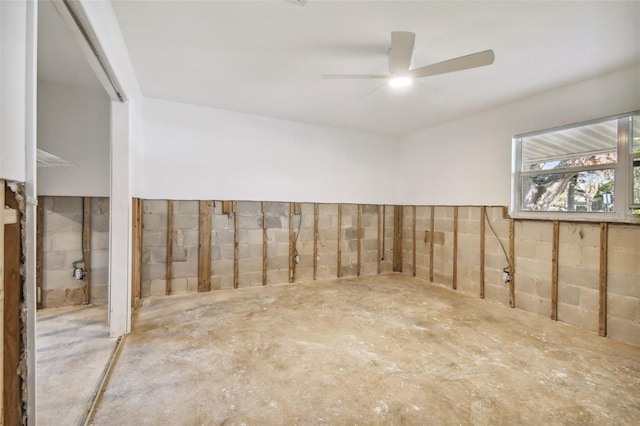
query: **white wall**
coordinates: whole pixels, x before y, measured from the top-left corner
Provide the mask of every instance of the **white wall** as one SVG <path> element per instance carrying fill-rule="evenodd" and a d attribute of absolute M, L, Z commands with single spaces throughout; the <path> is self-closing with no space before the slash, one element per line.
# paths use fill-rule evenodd
<path fill-rule="evenodd" d="M 245 114 L 155 99 L 146 98 L 145 102 L 144 123 L 145 134 L 144 197 L 154 199 L 195 199 L 373 203 L 391 203 L 396 202 L 394 188 L 395 139 L 383 136 Z"/>
<path fill-rule="evenodd" d="M 38 81 L 38 148 L 55 155 L 73 164 L 72 166 L 56 167 L 38 167 L 38 195 L 91 196 L 109 197 L 110 160 L 110 100 L 104 89 L 95 89 Z"/>
<path fill-rule="evenodd" d="M 25 182 L 26 141 L 25 136 L 26 97 L 27 31 L 27 7 L 26 2 L 8 1 L 0 1 L 0 178 Z"/>
<path fill-rule="evenodd" d="M 470 205 L 510 205 L 511 169 L 511 143 L 514 135 L 632 111 L 640 109 L 640 65 L 630 68 L 548 92 L 443 125 L 403 138 L 399 143 L 398 182 L 399 202 L 403 204 Z"/>

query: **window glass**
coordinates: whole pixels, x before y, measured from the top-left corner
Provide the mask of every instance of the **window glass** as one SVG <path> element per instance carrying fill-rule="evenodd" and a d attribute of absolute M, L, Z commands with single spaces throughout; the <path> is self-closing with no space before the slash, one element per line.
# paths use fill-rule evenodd
<path fill-rule="evenodd" d="M 635 158 L 633 161 L 633 169 L 632 173 L 633 177 L 633 199 L 632 204 L 636 204 L 636 205 L 640 204 L 640 158 Z"/>
<path fill-rule="evenodd" d="M 614 205 L 614 169 L 604 169 L 567 173 L 559 173 L 539 174 L 532 176 L 521 176 L 522 195 L 521 204 L 521 211 L 537 211 L 612 212 Z"/>
<path fill-rule="evenodd" d="M 615 164 L 617 160 L 617 119 L 608 121 L 536 135 L 521 138 L 522 147 L 521 171 L 550 170 L 605 164 Z"/>
<path fill-rule="evenodd" d="M 640 115 L 637 115 L 633 117 L 632 135 L 632 152 L 635 153 L 640 153 Z"/>

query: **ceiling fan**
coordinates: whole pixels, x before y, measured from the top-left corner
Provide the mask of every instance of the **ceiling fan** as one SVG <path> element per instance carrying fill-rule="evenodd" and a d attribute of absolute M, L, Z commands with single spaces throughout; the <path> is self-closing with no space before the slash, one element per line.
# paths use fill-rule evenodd
<path fill-rule="evenodd" d="M 415 32 L 395 31 L 391 33 L 391 47 L 388 54 L 389 64 L 389 74 L 332 74 L 322 75 L 326 79 L 387 79 L 390 86 L 399 87 L 410 85 L 414 79 L 490 65 L 494 62 L 494 52 L 490 50 L 475 53 L 436 63 L 417 68 L 411 69 L 411 64 L 415 40 Z"/>

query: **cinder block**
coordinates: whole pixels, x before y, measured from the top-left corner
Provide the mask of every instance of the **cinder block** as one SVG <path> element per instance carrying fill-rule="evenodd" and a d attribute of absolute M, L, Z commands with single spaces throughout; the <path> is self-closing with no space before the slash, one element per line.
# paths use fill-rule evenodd
<path fill-rule="evenodd" d="M 150 296 L 156 296 L 165 295 L 166 293 L 166 280 L 162 279 L 157 279 L 155 280 L 151 280 L 150 287 Z"/>
<path fill-rule="evenodd" d="M 177 279 L 172 279 L 172 294 L 176 294 L 183 293 L 187 292 L 188 286 L 188 279 L 186 278 L 175 278 Z"/>
<path fill-rule="evenodd" d="M 43 270 L 46 271 L 60 269 L 67 269 L 71 266 L 66 263 L 66 251 L 45 251 L 43 254 Z"/>
<path fill-rule="evenodd" d="M 570 285 L 560 282 L 558 286 L 558 302 L 574 306 L 580 306 L 580 287 Z"/>
<path fill-rule="evenodd" d="M 183 247 L 173 247 L 172 252 L 172 258 L 173 262 L 186 262 L 187 260 L 187 249 Z"/>
<path fill-rule="evenodd" d="M 64 251 L 81 250 L 82 242 L 82 237 L 81 233 L 69 232 L 56 232 L 47 234 L 48 239 L 50 239 L 50 245 L 49 249 L 55 251 Z"/>
<path fill-rule="evenodd" d="M 108 303 L 108 285 L 104 284 L 96 284 L 92 283 L 91 288 L 91 303 L 95 305 L 104 305 Z"/>
<path fill-rule="evenodd" d="M 577 306 L 569 305 L 568 304 L 559 302 L 558 305 L 558 320 L 563 322 L 595 332 L 598 331 L 599 324 L 597 312 L 586 311 Z"/>
<path fill-rule="evenodd" d="M 141 298 L 149 297 L 150 295 L 150 291 L 151 281 L 149 280 L 143 280 L 141 283 Z"/>
<path fill-rule="evenodd" d="M 607 288 L 609 293 L 614 293 L 636 298 L 640 298 L 640 285 L 638 285 L 638 275 L 635 274 L 621 273 L 615 271 L 609 270 Z"/>
<path fill-rule="evenodd" d="M 177 209 L 178 214 L 183 215 L 189 215 L 193 216 L 198 217 L 199 213 L 199 201 L 186 201 L 177 201 L 174 205 L 174 215 Z"/>
<path fill-rule="evenodd" d="M 616 248 L 633 249 L 638 250 L 638 242 L 640 239 L 640 226 L 613 225 L 609 227 L 608 234 L 608 244 L 610 248 Z"/>
<path fill-rule="evenodd" d="M 190 292 L 197 292 L 198 288 L 198 278 L 196 277 L 188 277 L 187 280 L 187 291 Z M 213 286 L 213 280 L 214 276 L 212 276 L 212 288 Z"/>
<path fill-rule="evenodd" d="M 197 215 L 174 215 L 173 224 L 174 230 L 191 230 L 198 229 L 199 223 L 199 219 Z"/>
<path fill-rule="evenodd" d="M 598 225 L 578 223 L 562 222 L 559 229 L 559 243 L 562 245 L 599 247 L 600 239 L 600 231 Z"/>
<path fill-rule="evenodd" d="M 108 267 L 104 267 L 92 268 L 90 272 L 91 276 L 91 284 L 93 288 L 94 284 L 96 286 L 103 284 L 106 286 L 108 282 Z"/>
<path fill-rule="evenodd" d="M 143 209 L 144 215 L 163 214 L 167 213 L 167 200 L 143 200 Z"/>
<path fill-rule="evenodd" d="M 621 248 L 617 249 L 615 248 L 609 249 L 607 260 L 608 268 L 619 273 L 637 274 L 640 275 L 640 248 L 635 249 L 631 247 L 626 248 Z"/>
<path fill-rule="evenodd" d="M 191 262 L 182 262 L 178 263 L 174 263 L 172 271 L 173 273 L 173 278 L 186 278 L 196 276 L 198 275 L 197 263 Z"/>
<path fill-rule="evenodd" d="M 159 212 L 154 214 L 145 214 L 143 217 L 143 229 L 147 230 L 166 231 L 167 223 L 167 217 L 166 213 L 160 214 Z"/>
<path fill-rule="evenodd" d="M 633 345 L 640 346 L 640 323 L 630 321 L 616 317 L 608 316 L 607 325 L 607 334 L 610 338 L 628 343 Z"/>
<path fill-rule="evenodd" d="M 90 242 L 92 250 L 109 249 L 110 239 L 108 232 L 92 232 L 91 235 L 91 242 Z"/>
<path fill-rule="evenodd" d="M 254 216 L 239 216 L 239 228 L 244 229 L 262 229 L 262 217 Z"/>
<path fill-rule="evenodd" d="M 609 293 L 607 299 L 607 310 L 608 316 L 612 316 L 631 321 L 640 322 L 640 298 L 630 297 L 613 293 Z"/>
<path fill-rule="evenodd" d="M 143 247 L 165 246 L 167 239 L 166 235 L 166 231 L 151 231 L 145 230 L 143 233 Z"/>

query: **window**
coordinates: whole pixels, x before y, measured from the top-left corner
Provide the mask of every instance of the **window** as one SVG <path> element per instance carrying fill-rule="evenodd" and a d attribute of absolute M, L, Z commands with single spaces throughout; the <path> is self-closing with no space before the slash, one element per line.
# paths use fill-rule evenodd
<path fill-rule="evenodd" d="M 640 221 L 640 114 L 634 113 L 575 125 L 517 136 L 513 138 L 514 162 L 511 211 L 514 217 L 547 219 L 625 221 Z"/>

